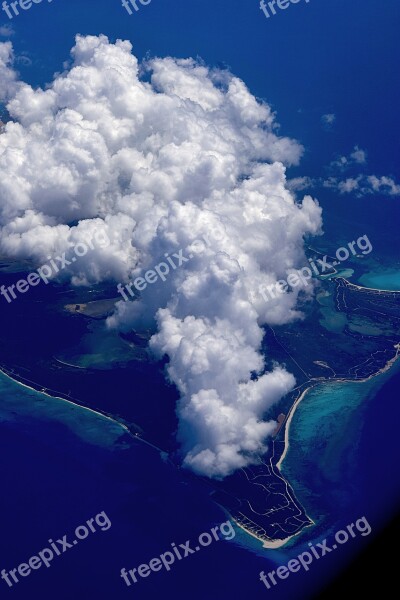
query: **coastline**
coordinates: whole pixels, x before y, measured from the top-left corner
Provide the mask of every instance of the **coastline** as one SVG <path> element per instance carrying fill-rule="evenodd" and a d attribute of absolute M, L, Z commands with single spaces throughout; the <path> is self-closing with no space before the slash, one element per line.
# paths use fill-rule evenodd
<path fill-rule="evenodd" d="M 295 413 L 301 402 L 310 390 L 318 385 L 330 382 L 355 383 L 364 383 L 390 370 L 400 356 L 400 343 L 395 345 L 396 351 L 395 356 L 391 359 L 380 369 L 366 378 L 360 379 L 338 379 L 332 378 L 312 380 L 304 384 L 306 387 L 295 400 L 290 409 L 284 425 L 285 429 L 284 440 L 284 449 L 280 458 L 276 466 L 283 477 L 281 466 L 285 458 L 290 447 L 290 427 Z M 269 549 L 278 549 L 297 536 L 301 534 L 304 529 L 315 524 L 311 518 L 307 515 L 312 523 L 291 536 L 281 540 L 269 541 L 262 538 L 249 530 L 232 517 L 236 525 L 249 535 L 255 538 L 262 543 L 264 548 Z"/>
<path fill-rule="evenodd" d="M 390 370 L 400 356 L 400 343 L 394 345 L 396 352 L 395 356 L 386 363 L 381 369 L 365 378 L 359 379 L 328 378 L 326 379 L 310 380 L 309 384 L 295 401 L 290 409 L 285 425 L 284 450 L 276 466 L 281 472 L 281 466 L 289 448 L 289 432 L 291 423 L 296 410 L 299 404 L 308 392 L 319 384 L 329 383 L 330 382 L 334 383 L 338 382 L 345 383 L 364 383 Z"/>
<path fill-rule="evenodd" d="M 279 460 L 276 464 L 277 469 L 282 473 L 281 469 L 281 465 L 283 462 L 289 449 L 289 432 L 291 423 L 296 410 L 298 406 L 307 393 L 317 385 L 315 382 L 314 384 L 307 386 L 295 401 L 290 409 L 289 414 L 286 420 L 285 426 L 284 445 L 284 449 L 281 456 Z"/>
<path fill-rule="evenodd" d="M 233 516 L 228 513 L 229 515 L 236 525 L 238 527 L 244 531 L 247 534 L 261 542 L 262 542 L 263 548 L 268 549 L 275 550 L 280 548 L 288 542 L 297 536 L 301 534 L 304 529 L 314 524 L 313 522 L 291 536 L 284 539 L 274 540 L 266 540 L 258 536 L 254 533 L 249 530 L 236 520 Z"/>
<path fill-rule="evenodd" d="M 284 449 L 280 458 L 276 465 L 279 472 L 283 476 L 281 466 L 285 458 L 290 447 L 290 427 L 295 413 L 301 402 L 310 390 L 318 385 L 331 382 L 356 383 L 363 383 L 380 375 L 390 370 L 400 356 L 400 343 L 394 345 L 396 352 L 395 356 L 388 361 L 380 370 L 363 379 L 348 379 L 322 378 L 308 381 L 304 384 L 306 387 L 295 400 L 290 409 L 284 425 L 285 429 L 284 440 Z M 159 452 L 165 454 L 163 450 L 142 438 L 138 434 L 134 434 L 127 426 L 111 416 L 89 407 L 83 405 L 76 400 L 49 393 L 48 394 L 47 388 L 39 389 L 25 383 L 18 378 L 14 377 L 0 364 L 0 372 L 6 377 L 12 381 L 30 390 L 56 400 L 64 402 L 108 420 L 119 427 L 133 439 L 137 440 L 151 447 Z M 263 549 L 276 550 L 284 546 L 290 541 L 298 536 L 307 528 L 315 524 L 313 520 L 307 515 L 311 523 L 294 534 L 283 539 L 271 540 L 267 540 L 257 535 L 240 523 L 227 511 L 226 511 L 237 526 L 247 534 L 261 542 Z"/>
<path fill-rule="evenodd" d="M 290 447 L 290 427 L 292 420 L 297 408 L 308 392 L 319 384 L 340 382 L 345 383 L 364 383 L 390 370 L 400 357 L 400 343 L 394 345 L 396 352 L 395 356 L 391 359 L 379 370 L 366 378 L 360 379 L 329 379 L 310 380 L 310 385 L 307 386 L 292 405 L 285 423 L 284 449 L 280 458 L 276 465 L 276 466 L 283 476 L 281 467 L 284 460 Z M 246 530 L 246 532 L 264 543 L 264 547 L 269 548 L 279 548 L 298 535 L 304 530 L 302 530 L 293 535 L 283 540 L 277 540 L 278 546 L 273 542 L 270 544 L 261 538 Z M 309 517 L 311 521 L 313 520 Z"/>
<path fill-rule="evenodd" d="M 396 351 L 395 356 L 391 359 L 378 371 L 363 379 L 347 379 L 323 378 L 309 381 L 304 384 L 306 387 L 295 400 L 290 409 L 284 425 L 285 429 L 284 440 L 284 449 L 280 458 L 276 465 L 279 472 L 283 476 L 281 466 L 285 458 L 290 447 L 290 427 L 295 413 L 301 402 L 310 390 L 318 385 L 330 382 L 357 383 L 363 383 L 384 373 L 390 370 L 400 355 L 400 343 L 395 345 Z M 28 389 L 51 398 L 67 403 L 86 411 L 108 420 L 119 427 L 132 438 L 148 445 L 160 453 L 165 453 L 163 450 L 155 446 L 130 430 L 128 426 L 124 424 L 112 417 L 100 411 L 83 405 L 76 400 L 49 393 L 47 390 L 43 391 L 25 383 L 18 378 L 14 377 L 0 364 L 0 372 L 6 377 L 12 381 Z M 267 540 L 257 535 L 240 523 L 227 511 L 226 511 L 237 526 L 248 535 L 258 540 L 264 549 L 276 550 L 284 546 L 290 541 L 301 534 L 305 528 L 310 527 L 315 524 L 311 518 L 307 515 L 311 523 L 294 534 L 283 539 L 271 540 Z"/>
<path fill-rule="evenodd" d="M 359 289 L 366 290 L 374 292 L 378 292 L 396 294 L 400 294 L 400 290 L 390 290 L 377 288 L 373 288 L 364 286 L 361 286 L 357 284 L 355 284 L 349 281 L 345 278 L 341 278 L 350 286 Z"/>
<path fill-rule="evenodd" d="M 291 539 L 300 533 L 299 532 L 283 540 L 277 540 L 273 541 L 273 540 L 268 541 L 258 536 L 247 529 L 242 525 L 230 514 L 231 519 L 234 521 L 235 525 L 241 529 L 248 535 L 254 538 L 263 543 L 263 548 L 268 549 L 278 549 L 288 542 Z"/>
<path fill-rule="evenodd" d="M 116 419 L 96 410 L 82 405 L 77 401 L 54 395 L 31 386 L 14 377 L 0 364 L 0 371 L 5 377 L 27 389 L 46 396 L 52 399 L 61 401 L 72 405 L 108 420 L 122 429 L 132 438 L 152 447 L 160 453 L 164 453 L 164 451 L 145 440 L 138 435 L 133 434 L 128 427 Z M 266 540 L 253 533 L 242 525 L 225 509 L 221 506 L 224 511 L 233 520 L 235 524 L 247 534 L 255 538 L 262 543 L 264 548 L 269 549 L 277 549 L 284 545 L 292 538 L 301 533 L 301 531 L 283 540 Z"/>
<path fill-rule="evenodd" d="M 132 432 L 127 425 L 105 413 L 83 405 L 76 400 L 48 393 L 47 388 L 38 389 L 25 383 L 18 378 L 14 377 L 0 364 L 0 372 L 6 377 L 19 385 L 37 393 L 44 395 L 55 400 L 59 400 L 63 402 L 74 406 L 108 420 L 112 422 L 113 424 L 118 426 L 133 439 L 141 442 L 151 447 L 161 453 L 165 453 L 163 450 L 155 446 L 146 440 L 140 437 L 140 435 Z"/>
<path fill-rule="evenodd" d="M 309 391 L 318 385 L 332 382 L 345 383 L 364 383 L 390 370 L 397 361 L 400 355 L 400 342 L 393 346 L 396 351 L 394 356 L 380 369 L 367 377 L 357 379 L 335 378 L 319 378 L 311 379 L 303 383 L 298 389 L 304 388 L 297 396 L 290 408 L 283 426 L 285 428 L 284 435 L 284 444 L 283 451 L 276 465 L 271 464 L 272 468 L 276 467 L 283 479 L 282 465 L 290 448 L 290 429 L 294 415 L 301 402 Z M 128 426 L 106 413 L 89 407 L 72 398 L 63 396 L 61 392 L 40 387 L 38 384 L 10 371 L 0 364 L 0 372 L 14 382 L 28 389 L 51 398 L 62 401 L 110 421 L 119 427 L 133 439 L 139 440 L 162 454 L 167 454 L 163 450 L 142 438 L 139 433 L 134 433 Z M 307 515 L 310 522 L 297 532 L 283 539 L 266 539 L 253 532 L 230 515 L 235 524 L 243 531 L 260 542 L 265 549 L 277 549 L 283 547 L 291 540 L 298 536 L 307 528 L 315 524 L 311 518 Z M 371 289 L 356 285 L 343 278 L 349 286 L 362 289 Z M 376 291 L 395 293 L 400 293 L 392 290 L 371 290 Z"/>
<path fill-rule="evenodd" d="M 118 421 L 107 415 L 94 409 L 87 407 L 72 399 L 67 399 L 60 396 L 56 396 L 28 385 L 20 380 L 12 376 L 4 367 L 0 365 L 0 372 L 9 379 L 18 384 L 28 389 L 33 391 L 47 396 L 48 397 L 66 402 L 82 409 L 90 412 L 109 420 L 125 429 L 127 432 L 131 433 L 127 426 L 124 425 Z M 43 388 L 43 390 L 47 390 L 47 388 Z"/>

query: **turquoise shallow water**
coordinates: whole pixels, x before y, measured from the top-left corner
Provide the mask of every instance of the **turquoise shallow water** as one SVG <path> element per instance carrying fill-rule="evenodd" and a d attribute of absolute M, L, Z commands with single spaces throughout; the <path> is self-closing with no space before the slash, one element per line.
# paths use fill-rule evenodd
<path fill-rule="evenodd" d="M 397 424 L 400 418 L 398 391 L 400 383 L 400 361 L 398 360 L 389 370 L 364 382 L 332 382 L 321 384 L 308 391 L 298 406 L 291 423 L 288 452 L 281 469 L 293 486 L 297 496 L 315 523 L 314 527 L 305 531 L 302 537 L 305 541 L 331 534 L 365 513 L 379 527 L 389 518 L 400 499 L 400 482 L 398 474 L 391 466 L 400 460 L 400 444 L 398 440 Z M 400 270 L 374 270 L 361 277 L 358 282 L 367 287 L 395 290 L 400 289 Z M 361 321 L 353 320 L 351 327 L 370 335 L 380 334 Z M 339 316 L 330 305 L 331 297 L 321 295 L 318 302 L 332 312 L 331 317 Z"/>
<path fill-rule="evenodd" d="M 358 280 L 358 283 L 363 286 L 368 287 L 375 289 L 383 289 L 396 291 L 400 291 L 400 271 L 396 270 L 389 270 L 378 273 L 374 273 L 374 272 L 362 275 Z"/>
<path fill-rule="evenodd" d="M 289 449 L 282 466 L 282 471 L 292 484 L 298 497 L 315 523 L 315 527 L 305 533 L 305 537 L 312 539 L 324 533 L 329 534 L 346 525 L 355 516 L 367 513 L 371 518 L 380 521 L 384 515 L 390 516 L 388 511 L 399 488 L 398 475 L 392 472 L 391 465 L 400 459 L 400 449 L 396 434 L 392 431 L 394 422 L 398 421 L 399 411 L 397 397 L 397 392 L 400 381 L 400 364 L 398 360 L 392 369 L 365 382 L 337 382 L 321 384 L 309 391 L 298 406 L 291 423 Z"/>
<path fill-rule="evenodd" d="M 31 417 L 52 422 L 60 422 L 84 441 L 96 445 L 106 447 L 113 447 L 127 433 L 120 425 L 105 417 L 61 399 L 51 397 L 23 386 L 0 372 L 0 422 L 7 422 L 14 421 L 18 418 L 27 419 Z"/>
<path fill-rule="evenodd" d="M 365 382 L 341 382 L 321 384 L 308 392 L 299 405 L 293 417 L 290 430 L 290 448 L 282 465 L 282 471 L 292 485 L 296 495 L 316 524 L 302 532 L 298 539 L 285 548 L 285 552 L 293 551 L 293 555 L 309 550 L 309 544 L 321 543 L 326 537 L 331 547 L 334 534 L 363 517 L 371 527 L 372 535 L 376 534 L 397 514 L 400 501 L 400 480 L 398 466 L 400 459 L 400 441 L 398 433 L 400 414 L 398 391 L 400 384 L 400 360 L 389 371 Z M 371 538 L 358 535 L 320 561 L 314 575 L 321 582 L 350 563 L 356 554 L 364 550 Z"/>
<path fill-rule="evenodd" d="M 48 539 L 73 538 L 75 528 L 103 510 L 113 525 L 106 531 L 97 531 L 57 558 L 49 569 L 39 569 L 9 591 L 5 582 L 0 579 L 0 590 L 17 600 L 31 598 L 67 600 L 71 598 L 122 599 L 130 596 L 148 600 L 166 596 L 179 600 L 187 597 L 187 589 L 191 582 L 197 581 L 190 595 L 195 600 L 222 597 L 234 572 L 235 587 L 247 590 L 254 599 L 263 592 L 256 574 L 270 562 L 238 546 L 235 542 L 221 541 L 177 565 L 174 571 L 156 573 L 148 580 L 141 580 L 136 589 L 127 589 L 120 576 L 120 569 L 136 567 L 170 549 L 172 542 L 183 543 L 188 539 L 195 540 L 199 534 L 226 520 L 226 516 L 210 498 L 208 487 L 185 477 L 154 449 L 129 437 L 118 424 L 84 409 L 26 388 L 0 373 L 0 476 L 3 486 L 0 496 L 0 513 L 2 517 L 2 538 L 0 552 L 0 572 L 4 567 L 8 572 L 46 547 Z M 213 573 L 213 596 L 209 594 L 209 579 L 203 573 Z"/>

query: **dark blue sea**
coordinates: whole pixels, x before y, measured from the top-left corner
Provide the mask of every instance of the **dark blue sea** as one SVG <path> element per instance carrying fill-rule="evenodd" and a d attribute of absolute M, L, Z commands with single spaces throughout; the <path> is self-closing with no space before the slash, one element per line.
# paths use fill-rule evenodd
<path fill-rule="evenodd" d="M 73 535 L 75 528 L 104 510 L 112 524 L 109 530 L 95 532 L 53 561 L 51 568 L 36 570 L 11 588 L 0 579 L 1 598 L 55 600 L 92 598 L 98 600 L 140 599 L 209 600 L 235 598 L 311 599 L 370 539 L 359 537 L 318 562 L 308 573 L 296 573 L 269 591 L 259 582 L 259 572 L 274 569 L 321 539 L 365 515 L 375 532 L 392 517 L 400 498 L 398 471 L 400 451 L 398 390 L 400 377 L 396 366 L 392 371 L 363 385 L 342 383 L 315 389 L 300 404 L 292 423 L 291 447 L 283 466 L 296 492 L 316 524 L 284 550 L 265 551 L 257 541 L 238 530 L 233 541 L 220 541 L 173 565 L 170 572 L 160 571 L 128 588 L 120 577 L 120 568 L 132 569 L 170 549 L 171 543 L 182 544 L 228 519 L 210 497 L 208 488 L 171 465 L 159 451 L 129 437 L 118 425 L 83 409 L 26 388 L 0 374 L 0 493 L 1 537 L 0 569 L 12 570 L 48 545 L 47 540 Z M 132 18 L 125 13 L 119 0 L 56 0 L 33 7 L 12 21 L 17 64 L 23 79 L 33 85 L 45 85 L 56 71 L 62 71 L 77 33 L 130 39 L 139 58 L 148 55 L 201 56 L 207 64 L 227 67 L 244 80 L 254 94 L 267 100 L 277 112 L 282 134 L 296 137 L 306 148 L 300 167 L 289 170 L 288 176 L 326 177 L 326 165 L 338 155 L 348 154 L 356 144 L 368 149 L 368 174 L 386 175 L 395 173 L 399 163 L 398 124 L 399 85 L 391 72 L 398 35 L 398 22 L 391 16 L 398 0 L 385 0 L 388 12 L 375 0 L 300 3 L 269 21 L 263 18 L 258 3 L 197 0 L 182 0 L 165 2 L 154 0 Z M 397 198 L 339 196 L 327 189 L 315 193 L 324 207 L 324 250 L 331 251 L 366 233 L 375 248 L 368 259 L 382 268 L 397 269 L 400 205 Z M 43 325 L 43 339 L 32 338 L 32 352 L 54 334 L 50 315 Z M 337 125 L 330 133 L 321 129 L 321 115 L 335 112 Z M 6 24 L 3 12 L 0 25 Z"/>
<path fill-rule="evenodd" d="M 228 518 L 210 499 L 208 489 L 185 475 L 167 461 L 164 455 L 141 442 L 131 439 L 119 426 L 101 416 L 31 390 L 1 375 L 0 473 L 3 489 L 0 499 L 3 553 L 0 557 L 0 568 L 10 571 L 47 546 L 47 539 L 73 538 L 75 528 L 104 511 L 113 525 L 106 531 L 96 531 L 54 560 L 48 569 L 42 567 L 10 588 L 1 580 L 3 598 L 49 598 L 92 597 L 101 599 L 133 597 L 147 599 L 172 596 L 178 600 L 190 597 L 201 600 L 234 597 L 311 598 L 321 585 L 367 543 L 367 537 L 351 540 L 337 552 L 326 557 L 307 573 L 296 573 L 273 589 L 267 591 L 258 580 L 260 570 L 267 572 L 305 550 L 307 541 L 317 542 L 364 515 L 376 532 L 394 513 L 400 494 L 396 466 L 400 458 L 400 440 L 396 433 L 399 411 L 397 390 L 400 382 L 400 373 L 392 377 L 385 374 L 365 384 L 333 384 L 329 390 L 331 414 L 323 415 L 328 389 L 312 391 L 299 407 L 292 423 L 291 447 L 284 464 L 284 472 L 291 476 L 296 492 L 317 525 L 284 550 L 266 551 L 253 539 L 239 531 L 233 541 L 222 540 L 172 565 L 171 572 L 161 571 L 127 588 L 120 576 L 121 567 L 132 569 L 170 549 L 171 543 L 185 543 Z M 354 411 L 343 418 L 345 398 L 352 398 Z M 357 399 L 347 386 L 359 386 Z"/>

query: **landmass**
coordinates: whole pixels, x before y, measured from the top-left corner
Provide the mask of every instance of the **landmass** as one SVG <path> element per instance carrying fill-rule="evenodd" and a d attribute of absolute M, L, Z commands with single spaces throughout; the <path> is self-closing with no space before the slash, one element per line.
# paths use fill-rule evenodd
<path fill-rule="evenodd" d="M 366 289 L 334 274 L 336 278 L 322 280 L 316 302 L 304 306 L 305 320 L 283 327 L 266 327 L 263 347 L 267 366 L 276 360 L 296 376 L 297 386 L 265 418 L 278 420 L 267 454 L 258 456 L 258 463 L 242 469 L 220 482 L 204 480 L 204 484 L 210 487 L 213 499 L 227 511 L 241 528 L 270 548 L 280 547 L 314 523 L 296 498 L 295 492 L 280 470 L 290 442 L 290 426 L 295 410 L 310 388 L 322 382 L 335 381 L 363 381 L 391 367 L 400 353 L 400 292 Z M 155 362 L 147 353 L 146 346 L 151 333 L 147 329 L 119 336 L 122 349 L 126 347 L 126 360 L 118 359 L 109 370 L 79 367 L 64 356 L 66 349 L 78 347 L 84 338 L 83 354 L 93 337 L 95 347 L 105 318 L 113 308 L 116 300 L 111 289 L 104 286 L 84 292 L 59 285 L 33 290 L 29 299 L 22 297 L 0 312 L 0 365 L 4 373 L 23 384 L 98 413 L 121 424 L 131 436 L 167 455 L 179 468 L 179 454 L 173 434 L 177 425 L 174 407 L 178 398 L 176 388 L 165 381 L 165 362 Z M 0 283 L 6 284 L 11 276 L 9 267 L 0 273 Z"/>

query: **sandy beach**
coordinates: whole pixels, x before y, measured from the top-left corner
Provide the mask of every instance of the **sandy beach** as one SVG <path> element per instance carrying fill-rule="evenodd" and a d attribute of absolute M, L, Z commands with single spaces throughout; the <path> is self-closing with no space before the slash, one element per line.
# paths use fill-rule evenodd
<path fill-rule="evenodd" d="M 289 435 L 290 427 L 293 417 L 298 406 L 308 392 L 310 390 L 314 387 L 319 384 L 332 382 L 355 383 L 364 383 L 390 370 L 398 359 L 400 354 L 400 344 L 397 344 L 393 347 L 396 348 L 396 355 L 386 363 L 384 367 L 375 373 L 371 374 L 369 377 L 361 379 L 350 379 L 334 378 L 320 379 L 308 386 L 294 403 L 291 408 L 288 415 L 285 426 L 284 450 L 276 466 L 281 471 L 281 466 L 289 448 Z"/>
<path fill-rule="evenodd" d="M 400 354 L 400 343 L 394 346 L 396 353 L 394 357 L 388 361 L 384 367 L 375 373 L 366 378 L 356 380 L 348 379 L 339 379 L 331 378 L 314 380 L 310 380 L 309 384 L 303 391 L 291 406 L 285 423 L 284 448 L 282 455 L 276 465 L 277 469 L 282 473 L 281 468 L 290 446 L 290 428 L 294 414 L 300 403 L 309 391 L 319 384 L 331 382 L 340 382 L 363 383 L 382 374 L 390 369 L 398 359 Z M 84 406 L 77 401 L 50 394 L 45 391 L 39 390 L 13 377 L 0 366 L 0 372 L 11 380 L 26 388 L 54 399 L 62 401 L 94 414 L 110 421 L 120 427 L 132 438 L 148 445 L 159 452 L 164 454 L 164 451 L 143 439 L 138 435 L 133 434 L 127 426 L 110 416 L 91 408 Z M 265 549 L 277 549 L 282 547 L 291 540 L 302 533 L 303 529 L 292 535 L 284 539 L 274 540 L 265 540 L 249 530 L 228 513 L 230 517 L 235 523 L 239 527 L 249 535 L 260 541 Z M 315 524 L 310 517 L 308 517 L 312 523 L 308 526 Z"/>
<path fill-rule="evenodd" d="M 301 533 L 302 530 L 293 535 L 281 540 L 266 540 L 258 536 L 247 529 L 231 516 L 232 519 L 238 527 L 242 529 L 247 534 L 261 542 L 262 542 L 264 549 L 277 549 L 285 545 L 289 541 Z"/>
<path fill-rule="evenodd" d="M 284 448 L 283 452 L 276 466 L 282 474 L 281 466 L 286 456 L 290 446 L 290 428 L 294 414 L 300 403 L 311 389 L 320 384 L 331 382 L 356 383 L 364 383 L 390 370 L 398 359 L 400 354 L 400 343 L 394 346 L 396 349 L 396 355 L 386 363 L 384 367 L 375 373 L 366 378 L 356 380 L 348 379 L 319 379 L 315 381 L 309 381 L 310 385 L 307 386 L 295 401 L 290 409 L 285 423 Z M 267 549 L 277 549 L 283 546 L 289 541 L 299 535 L 303 530 L 282 540 L 267 541 L 248 530 L 234 519 L 235 523 L 248 534 L 263 543 L 263 547 Z M 308 518 L 312 521 L 311 517 Z"/>

